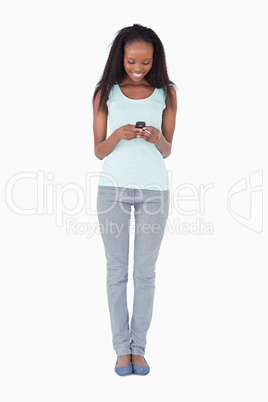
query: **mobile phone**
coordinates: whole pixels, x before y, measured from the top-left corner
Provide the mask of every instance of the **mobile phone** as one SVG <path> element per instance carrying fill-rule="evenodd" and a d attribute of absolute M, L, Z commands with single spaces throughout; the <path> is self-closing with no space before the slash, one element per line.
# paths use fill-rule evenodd
<path fill-rule="evenodd" d="M 135 127 L 138 128 L 144 128 L 142 127 L 146 126 L 146 123 L 142 121 L 137 121 Z"/>

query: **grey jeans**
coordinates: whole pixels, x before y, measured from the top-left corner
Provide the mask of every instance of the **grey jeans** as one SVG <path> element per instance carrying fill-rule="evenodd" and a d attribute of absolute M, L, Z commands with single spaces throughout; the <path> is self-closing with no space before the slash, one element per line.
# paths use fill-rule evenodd
<path fill-rule="evenodd" d="M 155 267 L 167 220 L 169 207 L 169 189 L 164 191 L 104 186 L 98 186 L 97 207 L 99 224 L 104 246 L 107 265 L 107 293 L 111 324 L 113 347 L 118 355 L 133 354 L 144 356 L 147 332 L 150 326 L 152 317 L 155 288 Z M 129 325 L 129 316 L 127 304 L 127 293 L 129 250 L 129 239 L 131 210 L 134 206 L 135 230 L 133 275 L 134 285 L 134 298 L 131 325 Z"/>

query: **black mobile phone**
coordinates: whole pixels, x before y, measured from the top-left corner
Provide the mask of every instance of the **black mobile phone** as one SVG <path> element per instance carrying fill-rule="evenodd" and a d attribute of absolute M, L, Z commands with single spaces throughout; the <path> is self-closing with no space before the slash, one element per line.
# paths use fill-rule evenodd
<path fill-rule="evenodd" d="M 137 121 L 135 127 L 138 128 L 144 128 L 142 127 L 146 126 L 146 123 L 142 121 Z"/>

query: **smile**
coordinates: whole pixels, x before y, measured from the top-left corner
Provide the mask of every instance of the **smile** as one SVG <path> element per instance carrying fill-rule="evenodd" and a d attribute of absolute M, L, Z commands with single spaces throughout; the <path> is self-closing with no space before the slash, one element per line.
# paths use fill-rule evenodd
<path fill-rule="evenodd" d="M 141 78 L 141 77 L 143 74 L 142 73 L 138 74 L 133 72 L 130 73 L 136 78 Z"/>

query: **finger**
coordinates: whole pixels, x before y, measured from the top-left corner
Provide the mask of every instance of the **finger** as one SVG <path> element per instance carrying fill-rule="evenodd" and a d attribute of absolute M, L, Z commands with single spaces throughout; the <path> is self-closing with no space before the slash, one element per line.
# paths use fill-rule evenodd
<path fill-rule="evenodd" d="M 141 129 L 144 131 L 148 133 L 152 133 L 152 132 L 154 128 L 151 126 L 145 126 Z"/>
<path fill-rule="evenodd" d="M 144 131 L 142 135 L 145 139 L 149 139 L 150 138 L 152 134 L 146 131 Z"/>
<path fill-rule="evenodd" d="M 142 132 L 144 132 L 142 134 L 146 136 L 148 139 L 152 134 L 152 132 L 148 129 L 142 128 Z"/>
<path fill-rule="evenodd" d="M 144 132 L 140 134 L 135 137 L 140 138 L 141 138 L 145 140 L 149 140 L 150 136 L 150 135 Z"/>
<path fill-rule="evenodd" d="M 140 128 L 135 130 L 135 134 L 137 138 L 141 138 L 143 134 L 142 128 L 141 130 Z"/>
<path fill-rule="evenodd" d="M 143 135 L 148 136 L 146 137 L 150 137 L 152 134 L 152 132 L 148 130 L 143 130 Z"/>

